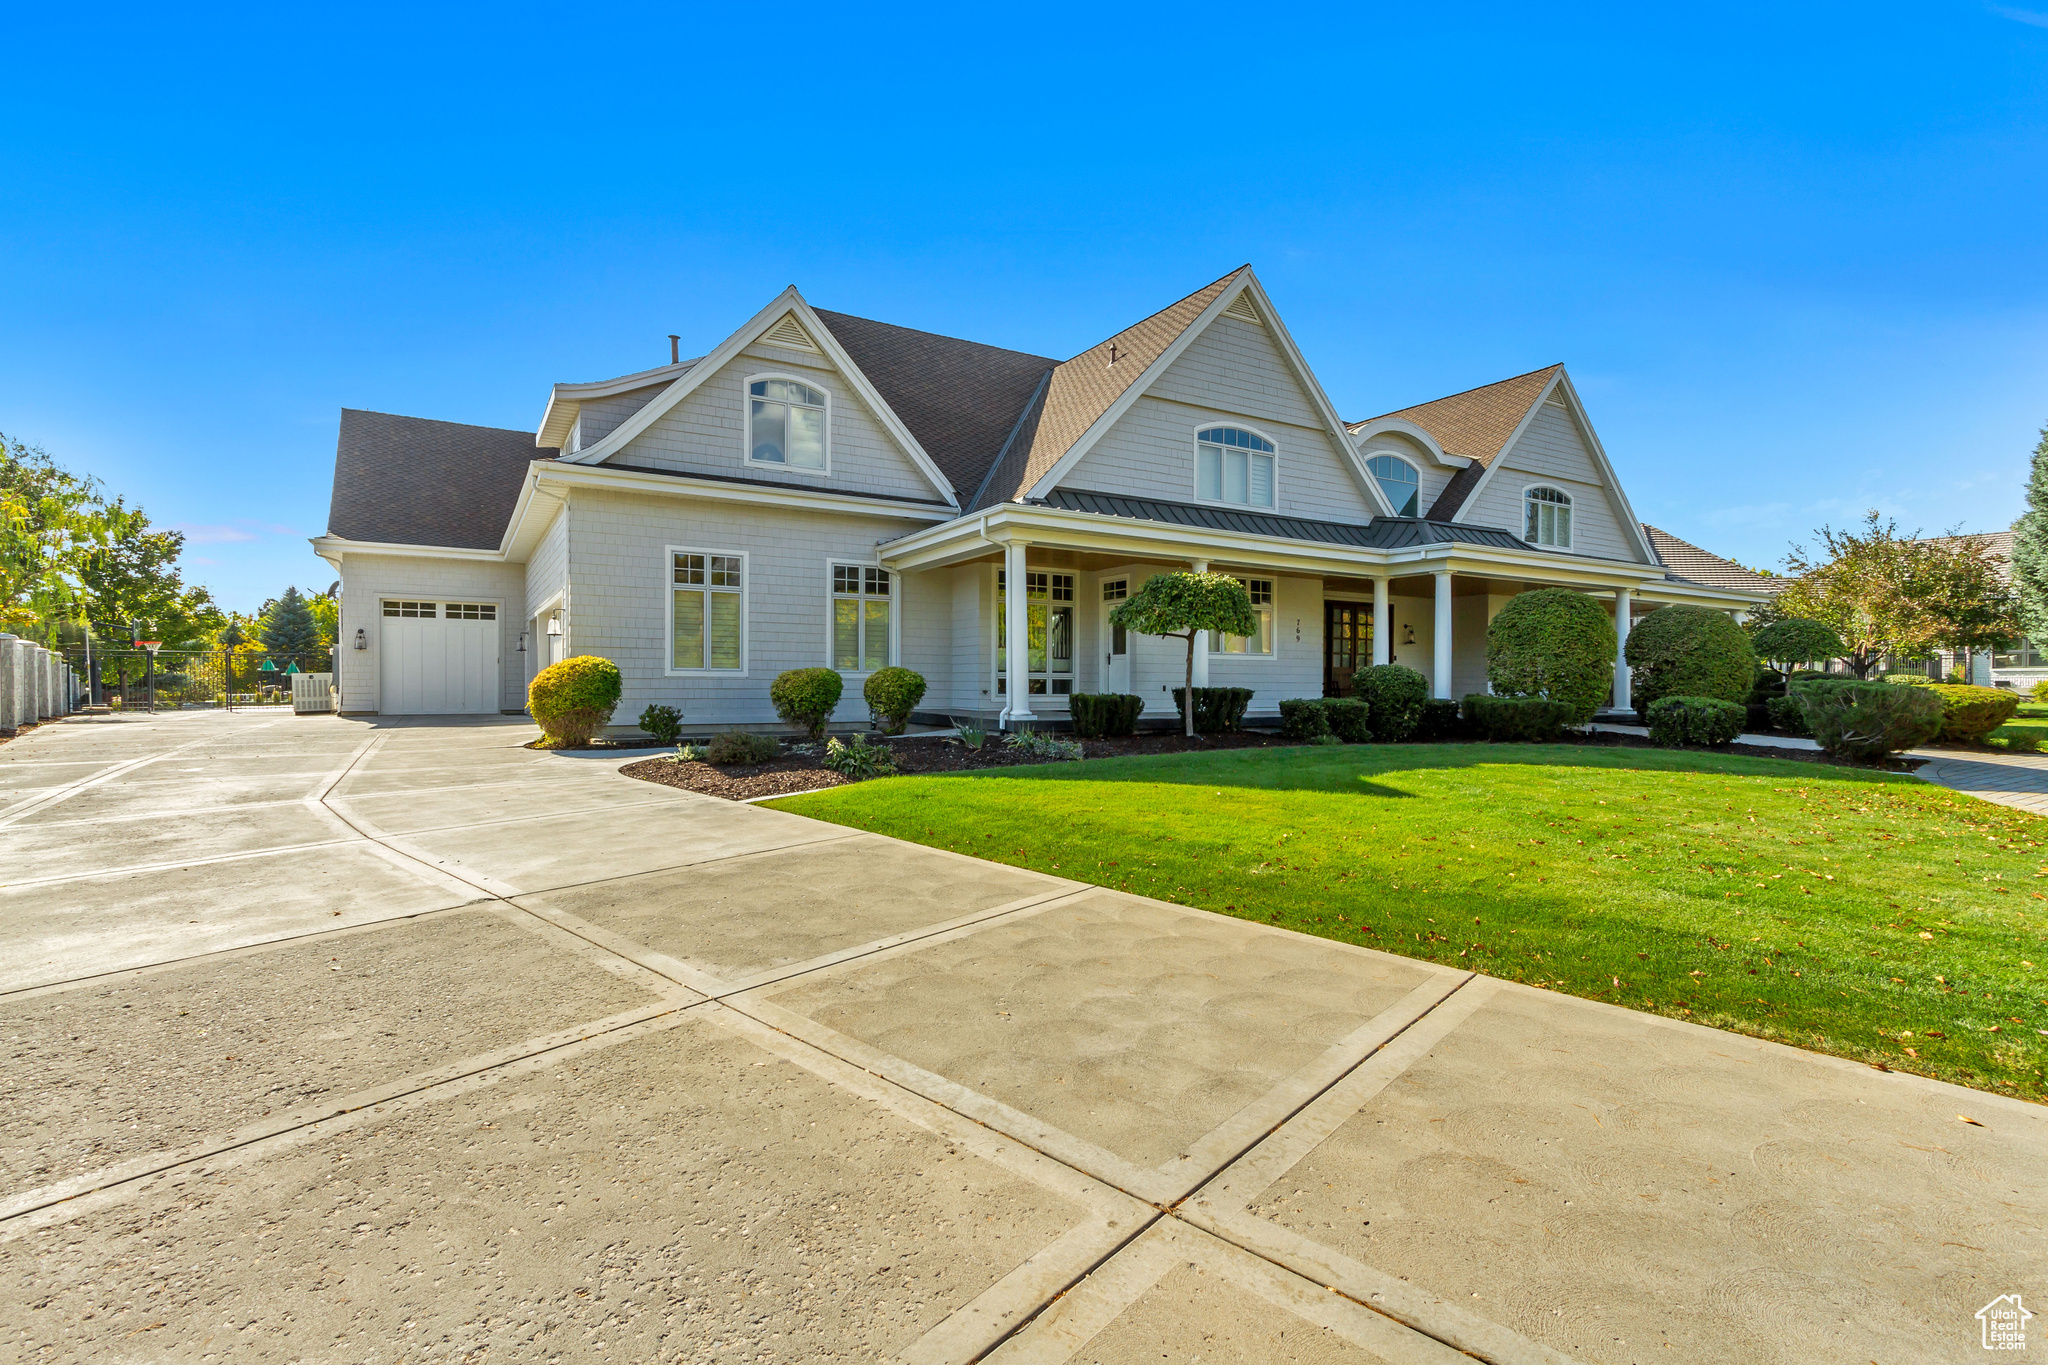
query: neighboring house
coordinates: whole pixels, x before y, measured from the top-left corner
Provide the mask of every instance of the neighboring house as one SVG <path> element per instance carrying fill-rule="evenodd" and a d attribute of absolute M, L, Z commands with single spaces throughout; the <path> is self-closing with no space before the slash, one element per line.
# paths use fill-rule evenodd
<path fill-rule="evenodd" d="M 2021 639 L 2010 651 L 1983 651 L 1967 657 L 1958 651 L 1943 651 L 1936 656 L 1934 672 L 1945 677 L 1956 671 L 1963 671 L 1969 682 L 1982 686 L 1995 686 L 2029 692 L 2039 683 L 2048 679 L 2048 648 L 2038 649 L 2031 640 Z M 1982 541 L 2005 582 L 2010 583 L 2014 534 L 2009 530 L 1968 536 L 1930 538 L 1935 542 L 1953 544 L 1966 540 Z M 1902 671 L 1917 671 L 1921 664 L 1902 665 Z"/>
<path fill-rule="evenodd" d="M 1281 699 L 1348 692 L 1355 668 L 1392 660 L 1420 670 L 1442 698 L 1485 688 L 1485 625 L 1510 595 L 1538 586 L 1567 585 L 1624 604 L 1623 622 L 1670 601 L 1741 612 L 1768 593 L 1752 575 L 1639 523 L 1562 365 L 1361 422 L 1342 421 L 1248 266 L 1063 362 L 817 309 L 788 289 L 706 356 L 598 383 L 555 385 L 536 434 L 344 410 L 328 534 L 313 542 L 343 578 L 339 687 L 345 712 L 517 711 L 535 669 L 570 653 L 607 656 L 624 671 L 623 725 L 652 701 L 681 706 L 692 729 L 774 723 L 767 687 L 782 669 L 827 665 L 847 676 L 839 721 L 865 719 L 861 682 L 889 662 L 917 669 L 930 685 L 921 714 L 1023 725 L 1064 719 L 1072 692 L 1133 692 L 1163 721 L 1185 665 L 1182 641 L 1125 635 L 1107 614 L 1152 574 L 1195 566 L 1245 580 L 1260 619 L 1254 636 L 1203 638 L 1196 682 L 1253 688 L 1252 714 L 1273 716 Z"/>

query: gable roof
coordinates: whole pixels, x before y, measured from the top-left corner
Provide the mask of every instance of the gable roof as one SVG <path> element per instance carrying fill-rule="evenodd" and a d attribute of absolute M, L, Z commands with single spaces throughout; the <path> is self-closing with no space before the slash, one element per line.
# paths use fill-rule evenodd
<path fill-rule="evenodd" d="M 1563 368 L 1559 363 L 1527 373 L 1347 425 L 1354 433 L 1370 423 L 1394 418 L 1410 422 L 1428 432 L 1447 454 L 1463 457 L 1473 462 L 1455 474 L 1425 515 L 1430 520 L 1451 520 Z"/>
<path fill-rule="evenodd" d="M 910 430 L 957 491 L 971 493 L 980 486 L 1045 375 L 1060 363 L 1053 359 L 820 309 L 813 310 L 884 400 Z"/>
<path fill-rule="evenodd" d="M 1696 546 L 1644 522 L 1642 528 L 1658 558 L 1674 577 L 1702 586 L 1748 592 L 1775 594 L 1783 589 L 1789 580 L 1768 577 Z"/>
<path fill-rule="evenodd" d="M 533 433 L 359 410 L 342 409 L 328 527 L 328 534 L 355 541 L 496 550 L 500 545 L 532 460 L 554 457 L 555 449 L 535 449 Z"/>

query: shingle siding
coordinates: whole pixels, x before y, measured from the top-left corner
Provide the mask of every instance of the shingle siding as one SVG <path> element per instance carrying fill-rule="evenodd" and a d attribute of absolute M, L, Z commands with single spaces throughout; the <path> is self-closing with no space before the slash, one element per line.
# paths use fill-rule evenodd
<path fill-rule="evenodd" d="M 577 448 L 582 449 L 596 445 L 666 388 L 667 384 L 656 384 L 612 396 L 582 400 L 579 409 Z"/>
<path fill-rule="evenodd" d="M 1427 513 L 1457 471 L 1440 466 L 1413 442 L 1398 435 L 1382 434 L 1367 441 L 1359 450 L 1359 461 L 1362 466 L 1375 455 L 1388 454 L 1403 459 L 1417 470 L 1420 487 L 1417 516 Z"/>
<path fill-rule="evenodd" d="M 559 510 L 533 549 L 525 569 L 525 592 L 523 618 L 530 621 L 556 596 L 564 593 L 567 585 L 567 547 L 569 520 L 566 505 Z"/>
<path fill-rule="evenodd" d="M 1524 489 L 1532 483 L 1550 483 L 1573 497 L 1573 553 L 1642 563 L 1641 553 L 1624 531 L 1624 522 L 1616 503 L 1608 494 L 1592 456 L 1568 413 L 1546 402 L 1517 440 L 1500 457 L 1485 490 L 1461 511 L 1461 521 L 1506 527 L 1519 533 L 1524 525 Z"/>

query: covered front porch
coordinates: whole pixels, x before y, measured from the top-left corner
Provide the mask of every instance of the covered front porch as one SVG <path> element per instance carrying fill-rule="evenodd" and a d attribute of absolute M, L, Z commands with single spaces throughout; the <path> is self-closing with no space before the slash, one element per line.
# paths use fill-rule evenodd
<path fill-rule="evenodd" d="M 1170 724 L 1188 663 L 1185 640 L 1123 632 L 1109 621 L 1111 611 L 1155 573 L 1188 570 L 1225 572 L 1246 581 L 1260 624 L 1252 638 L 1198 636 L 1193 659 L 1194 685 L 1250 688 L 1250 717 L 1273 719 L 1283 699 L 1349 695 L 1355 670 L 1375 664 L 1402 664 L 1424 675 L 1437 698 L 1486 691 L 1485 627 L 1508 598 L 1533 588 L 1565 586 L 1605 597 L 1627 622 L 1670 601 L 1700 601 L 1733 610 L 1725 595 L 1670 580 L 1661 566 L 1598 560 L 1528 548 L 1500 530 L 1414 522 L 1331 529 L 1409 541 L 1395 545 L 1347 544 L 1013 503 L 978 518 L 920 532 L 881 547 L 881 564 L 921 584 L 920 599 L 950 605 L 951 696 L 927 698 L 926 711 L 1010 729 L 1063 724 L 1074 692 L 1122 692 L 1145 698 L 1141 723 Z M 1614 706 L 1628 707 L 1628 677 L 1618 657 Z"/>

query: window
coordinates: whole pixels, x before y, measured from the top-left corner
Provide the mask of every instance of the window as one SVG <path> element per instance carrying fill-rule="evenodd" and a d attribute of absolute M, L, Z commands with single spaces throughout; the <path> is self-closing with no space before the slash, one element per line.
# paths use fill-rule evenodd
<path fill-rule="evenodd" d="M 496 621 L 496 604 L 456 603 L 450 602 L 445 607 L 445 619 L 456 620 Z"/>
<path fill-rule="evenodd" d="M 1028 692 L 1033 695 L 1069 695 L 1073 692 L 1075 578 L 1073 574 L 1026 571 Z M 997 612 L 996 693 L 1007 693 L 1007 643 L 1006 570 L 997 570 Z"/>
<path fill-rule="evenodd" d="M 438 618 L 437 603 L 431 602 L 384 600 L 383 605 L 383 616 L 388 617 L 400 617 L 434 619 Z"/>
<path fill-rule="evenodd" d="M 1101 585 L 1103 602 L 1111 604 L 1118 603 L 1128 599 L 1128 579 L 1123 579 L 1105 580 Z M 1128 651 L 1128 633 L 1125 626 L 1111 622 L 1110 627 L 1111 637 L 1109 654 L 1113 657 L 1125 655 Z"/>
<path fill-rule="evenodd" d="M 1538 485 L 1525 492 L 1525 522 L 1524 541 L 1534 544 L 1567 548 L 1572 544 L 1572 499 L 1558 489 Z"/>
<path fill-rule="evenodd" d="M 1250 596 L 1254 614 L 1259 623 L 1254 635 L 1247 637 L 1210 633 L 1210 648 L 1213 654 L 1271 656 L 1273 652 L 1273 580 L 1253 578 L 1238 580 L 1244 583 Z"/>
<path fill-rule="evenodd" d="M 816 470 L 827 468 L 827 401 L 824 392 L 797 380 L 778 378 L 750 380 L 747 436 L 748 460 L 752 463 Z"/>
<path fill-rule="evenodd" d="M 1403 517 L 1415 517 L 1419 515 L 1419 476 L 1415 467 L 1399 457 L 1388 455 L 1376 455 L 1367 460 L 1367 467 L 1394 510 L 1393 515 Z"/>
<path fill-rule="evenodd" d="M 889 666 L 891 575 L 885 570 L 871 566 L 834 564 L 832 568 L 832 667 L 843 672 L 866 672 Z"/>
<path fill-rule="evenodd" d="M 1274 507 L 1275 473 L 1275 445 L 1254 433 L 1233 427 L 1216 427 L 1197 432 L 1196 490 L 1198 499 L 1267 508 Z"/>
<path fill-rule="evenodd" d="M 741 555 L 673 550 L 672 558 L 671 671 L 741 671 L 744 666 L 743 636 L 745 560 Z"/>
<path fill-rule="evenodd" d="M 1991 665 L 1998 670 L 2048 668 L 2048 651 L 2039 650 L 2030 640 L 2022 639 L 2011 651 L 1994 651 Z M 1966 671 L 1969 666 L 1967 661 L 1958 661 Z"/>

